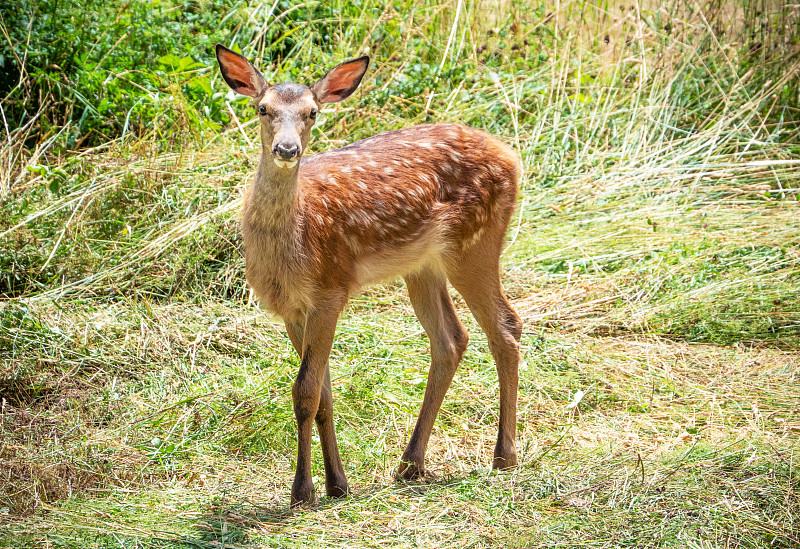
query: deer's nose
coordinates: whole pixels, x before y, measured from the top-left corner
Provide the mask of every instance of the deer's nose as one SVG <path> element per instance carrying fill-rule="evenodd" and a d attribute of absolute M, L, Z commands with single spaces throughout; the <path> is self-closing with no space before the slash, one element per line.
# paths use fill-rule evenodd
<path fill-rule="evenodd" d="M 284 160 L 291 160 L 298 156 L 299 147 L 293 144 L 289 144 L 279 143 L 273 149 L 273 154 L 278 157 Z"/>

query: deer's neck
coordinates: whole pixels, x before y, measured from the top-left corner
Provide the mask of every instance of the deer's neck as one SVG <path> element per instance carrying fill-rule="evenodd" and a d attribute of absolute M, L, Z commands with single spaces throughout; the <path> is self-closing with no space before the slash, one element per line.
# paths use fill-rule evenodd
<path fill-rule="evenodd" d="M 303 286 L 303 273 L 307 272 L 307 255 L 304 251 L 302 197 L 297 187 L 298 165 L 291 169 L 277 168 L 270 155 L 262 155 L 255 180 L 246 195 L 242 227 L 247 280 L 264 306 L 286 318 L 302 317 L 306 301 Z"/>
<path fill-rule="evenodd" d="M 280 168 L 273 162 L 271 154 L 262 154 L 254 182 L 246 197 L 243 219 L 243 233 L 246 261 L 260 264 L 258 270 L 269 271 L 282 264 L 281 269 L 294 269 L 302 263 L 303 253 L 303 219 L 302 197 L 298 189 L 298 172 L 299 164 L 292 168 Z"/>
<path fill-rule="evenodd" d="M 262 154 L 252 188 L 249 193 L 245 214 L 245 222 L 253 227 L 273 233 L 278 232 L 295 232 L 302 219 L 300 199 L 297 186 L 299 163 L 293 168 L 280 168 L 273 162 L 271 154 Z"/>

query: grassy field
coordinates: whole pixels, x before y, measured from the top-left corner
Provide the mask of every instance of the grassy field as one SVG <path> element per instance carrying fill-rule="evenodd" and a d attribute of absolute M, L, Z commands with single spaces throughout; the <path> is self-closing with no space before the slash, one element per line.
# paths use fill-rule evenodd
<path fill-rule="evenodd" d="M 241 197 L 257 162 L 258 133 L 252 108 L 228 94 L 208 53 L 158 61 L 161 91 L 142 93 L 117 122 L 59 121 L 55 99 L 15 126 L 6 121 L 0 171 L 0 547 L 694 547 L 799 547 L 800 533 L 800 7 L 779 2 L 707 3 L 461 2 L 365 0 L 340 4 L 233 3 L 218 29 L 277 80 L 311 81 L 335 63 L 370 51 L 373 66 L 354 98 L 323 113 L 313 139 L 318 152 L 382 131 L 433 121 L 456 121 L 488 129 L 520 150 L 526 172 L 503 260 L 506 291 L 524 322 L 518 421 L 519 468 L 502 474 L 490 470 L 498 413 L 497 378 L 485 338 L 457 295 L 453 296 L 472 339 L 436 424 L 427 457 L 430 474 L 423 482 L 396 482 L 392 476 L 421 404 L 429 360 L 426 338 L 399 281 L 373 288 L 354 298 L 340 321 L 331 362 L 339 443 L 353 495 L 295 511 L 288 508 L 296 441 L 290 391 L 299 362 L 280 322 L 249 299 L 238 227 Z M 148 85 L 108 66 L 97 70 L 111 89 Z M 26 96 L 19 86 L 1 104 L 12 115 Z M 318 443 L 314 463 L 318 492 L 324 483 Z M 69 84 L 56 74 L 44 82 L 64 93 Z M 191 95 L 209 86 L 207 104 Z"/>

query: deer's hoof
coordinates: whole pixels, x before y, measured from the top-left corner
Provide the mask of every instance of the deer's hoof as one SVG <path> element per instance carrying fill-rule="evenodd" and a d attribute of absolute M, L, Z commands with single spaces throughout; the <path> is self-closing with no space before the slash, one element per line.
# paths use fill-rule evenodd
<path fill-rule="evenodd" d="M 518 464 L 518 461 L 516 452 L 513 448 L 511 451 L 503 452 L 496 448 L 493 461 L 493 469 L 498 470 L 507 470 L 515 468 Z"/>
<path fill-rule="evenodd" d="M 333 498 L 339 498 L 347 496 L 350 492 L 350 490 L 346 479 L 341 479 L 326 485 L 326 493 L 328 497 Z"/>
<path fill-rule="evenodd" d="M 314 503 L 316 499 L 314 486 L 312 482 L 305 482 L 301 483 L 295 483 L 292 488 L 291 494 L 290 505 L 293 508 Z"/>
<path fill-rule="evenodd" d="M 425 476 L 425 471 L 424 464 L 421 462 L 402 461 L 398 467 L 395 476 L 397 479 L 406 480 L 417 480 Z"/>

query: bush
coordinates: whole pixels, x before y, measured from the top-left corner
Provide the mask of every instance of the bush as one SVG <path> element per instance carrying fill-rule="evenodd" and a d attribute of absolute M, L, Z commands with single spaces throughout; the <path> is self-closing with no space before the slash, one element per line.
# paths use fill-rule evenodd
<path fill-rule="evenodd" d="M 38 113 L 37 124 L 27 136 L 29 147 L 65 127 L 64 138 L 57 144 L 68 149 L 101 143 L 129 132 L 140 133 L 155 126 L 168 127 L 188 116 L 197 129 L 225 121 L 218 102 L 211 101 L 210 68 L 213 60 L 213 43 L 225 40 L 228 33 L 217 24 L 225 15 L 236 24 L 236 4 L 230 1 L 203 3 L 187 0 L 173 4 L 156 0 L 63 2 L 58 0 L 22 0 L 4 11 L 3 23 L 11 39 L 11 48 L 4 40 L 4 49 L 0 51 L 0 88 L 7 120 L 12 129 L 22 126 Z"/>

